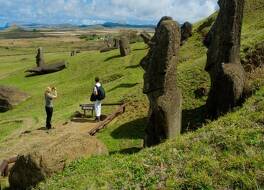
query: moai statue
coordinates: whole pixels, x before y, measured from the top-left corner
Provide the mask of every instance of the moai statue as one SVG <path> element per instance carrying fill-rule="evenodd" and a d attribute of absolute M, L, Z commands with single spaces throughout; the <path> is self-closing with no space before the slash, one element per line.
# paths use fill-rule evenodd
<path fill-rule="evenodd" d="M 149 108 L 149 116 L 144 143 L 145 146 L 151 146 L 156 145 L 167 139 L 175 138 L 181 131 L 182 105 L 182 98 L 180 89 L 178 89 L 176 77 L 180 43 L 180 28 L 178 24 L 169 17 L 163 17 L 159 23 L 154 36 L 151 41 L 151 46 L 147 56 L 142 59 L 141 65 L 145 71 L 144 78 L 144 87 L 143 91 L 148 97 L 150 105 Z"/>
<path fill-rule="evenodd" d="M 44 56 L 43 55 L 43 51 L 42 47 L 39 47 L 37 50 L 36 61 L 37 67 L 41 67 L 45 65 Z"/>
<path fill-rule="evenodd" d="M 208 117 L 215 118 L 229 111 L 240 102 L 245 84 L 245 73 L 240 60 L 240 50 L 241 32 L 243 16 L 244 0 L 219 0 L 220 11 L 216 20 L 204 42 L 208 48 L 207 59 L 207 63 L 205 69 L 210 75 L 211 81 L 211 87 L 207 103 Z"/>
<path fill-rule="evenodd" d="M 121 37 L 119 41 L 120 51 L 121 56 L 125 56 L 129 55 L 129 54 L 131 51 L 128 38 L 123 36 L 124 37 Z"/>
<path fill-rule="evenodd" d="M 193 28 L 191 23 L 187 22 L 185 22 L 181 27 L 181 44 L 183 45 L 186 40 L 188 40 L 188 38 L 192 36 L 192 32 Z"/>

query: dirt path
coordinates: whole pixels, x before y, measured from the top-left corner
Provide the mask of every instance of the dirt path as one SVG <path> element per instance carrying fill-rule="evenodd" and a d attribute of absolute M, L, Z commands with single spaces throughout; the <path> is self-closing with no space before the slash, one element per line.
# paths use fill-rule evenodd
<path fill-rule="evenodd" d="M 69 122 L 65 125 L 55 126 L 55 128 L 48 131 L 44 128 L 36 129 L 31 131 L 29 125 L 32 126 L 33 122 L 32 120 L 25 120 L 25 126 L 29 126 L 22 129 L 13 134 L 7 139 L 0 144 L 0 161 L 7 158 L 15 156 L 19 154 L 24 154 L 27 152 L 41 150 L 46 148 L 54 143 L 59 143 L 61 139 L 67 136 L 81 134 L 79 135 L 88 134 L 89 130 L 93 128 L 97 124 L 93 123 L 83 122 L 84 123 L 78 122 Z"/>

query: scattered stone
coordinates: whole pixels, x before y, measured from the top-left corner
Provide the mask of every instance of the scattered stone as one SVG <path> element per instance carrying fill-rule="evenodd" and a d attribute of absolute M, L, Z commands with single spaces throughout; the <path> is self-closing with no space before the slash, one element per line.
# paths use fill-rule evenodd
<path fill-rule="evenodd" d="M 72 50 L 70 56 L 75 56 L 76 54 L 75 50 Z"/>
<path fill-rule="evenodd" d="M 201 98 L 208 95 L 209 92 L 207 88 L 201 87 L 202 88 L 198 88 L 198 89 L 194 91 L 195 97 L 196 98 Z"/>
<path fill-rule="evenodd" d="M 30 97 L 27 93 L 23 92 L 15 88 L 11 87 L 4 86 L 0 86 L 0 112 L 5 112 L 14 108 L 14 106 L 15 106 L 26 100 Z"/>
<path fill-rule="evenodd" d="M 191 23 L 187 22 L 185 22 L 181 27 L 181 45 L 183 45 L 183 44 L 187 39 L 188 41 L 188 38 L 192 36 L 192 30 L 193 28 Z"/>
<path fill-rule="evenodd" d="M 144 143 L 145 146 L 152 146 L 161 143 L 163 140 L 173 138 L 180 134 L 181 128 L 182 98 L 180 90 L 177 87 L 176 72 L 179 54 L 180 40 L 180 29 L 178 24 L 169 17 L 163 17 L 159 23 L 154 36 L 151 41 L 152 45 L 146 57 L 143 58 L 140 64 L 145 71 L 144 78 L 144 87 L 143 91 L 148 97 L 150 103 L 149 110 L 149 116 Z"/>
<path fill-rule="evenodd" d="M 56 173 L 63 171 L 66 165 L 73 161 L 82 157 L 86 157 L 94 155 L 108 155 L 107 147 L 98 140 L 88 135 L 83 135 L 79 134 L 77 135 L 66 135 L 61 138 L 60 141 L 48 144 L 46 149 L 28 153 L 24 155 L 19 155 L 16 162 L 12 168 L 11 167 L 9 178 L 10 188 L 13 189 L 25 190 L 36 186 L 40 182 L 51 176 Z"/>
<path fill-rule="evenodd" d="M 242 64 L 246 72 L 251 72 L 255 70 L 256 68 L 263 67 L 264 65 L 264 42 L 262 42 L 258 44 L 252 49 L 246 49 L 245 52 L 246 55 L 244 59 L 242 60 Z"/>
<path fill-rule="evenodd" d="M 240 60 L 240 43 L 242 23 L 244 4 L 244 0 L 219 0 L 220 10 L 218 16 L 207 37 L 206 41 L 206 45 L 208 48 L 206 70 L 210 75 L 211 79 L 211 88 L 207 102 L 208 115 L 213 118 L 215 118 L 229 111 L 241 101 L 245 80 L 245 73 Z"/>
<path fill-rule="evenodd" d="M 56 63 L 50 64 L 45 64 L 43 53 L 43 52 L 42 48 L 38 48 L 37 52 L 36 61 L 37 67 L 30 69 L 29 69 L 25 71 L 31 73 L 31 74 L 27 76 L 30 76 L 39 75 L 51 73 L 60 71 L 66 68 L 67 62 L 65 61 L 61 61 Z"/>
<path fill-rule="evenodd" d="M 79 53 L 81 53 L 81 51 L 79 50 L 72 50 L 70 56 L 75 56 Z"/>
<path fill-rule="evenodd" d="M 131 51 L 129 44 L 129 41 L 127 37 L 121 37 L 119 41 L 120 48 L 120 52 L 121 56 L 125 56 L 129 55 L 129 54 Z"/>

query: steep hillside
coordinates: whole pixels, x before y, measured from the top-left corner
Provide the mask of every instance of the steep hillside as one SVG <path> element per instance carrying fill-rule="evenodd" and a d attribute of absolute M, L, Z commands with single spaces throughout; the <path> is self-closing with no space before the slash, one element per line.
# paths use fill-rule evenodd
<path fill-rule="evenodd" d="M 169 189 L 260 189 L 264 188 L 264 157 L 264 144 L 263 140 L 264 128 L 264 89 L 263 85 L 264 73 L 261 69 L 258 74 L 253 73 L 251 79 L 255 83 L 258 91 L 240 108 L 214 122 L 203 120 L 204 106 L 207 97 L 196 98 L 194 91 L 201 87 L 208 89 L 210 85 L 209 76 L 204 70 L 206 59 L 206 50 L 201 41 L 216 17 L 215 13 L 209 18 L 197 23 L 194 27 L 195 33 L 181 49 L 178 70 L 178 84 L 183 94 L 183 128 L 186 133 L 177 139 L 172 140 L 154 148 L 141 150 L 148 107 L 146 96 L 142 94 L 143 78 L 143 70 L 139 67 L 139 62 L 147 52 L 146 46 L 142 43 L 133 44 L 131 55 L 124 58 L 120 56 L 117 50 L 101 54 L 96 51 L 84 51 L 76 57 L 69 57 L 69 53 L 64 53 L 60 51 L 69 51 L 80 43 L 84 50 L 89 45 L 84 41 L 74 43 L 67 41 L 54 44 L 48 41 L 36 40 L 16 43 L 9 48 L 9 43 L 0 46 L 1 54 L 10 56 L 0 56 L 0 84 L 11 85 L 30 93 L 32 97 L 11 111 L 0 114 L 0 148 L 7 148 L 2 143 L 10 138 L 16 139 L 24 130 L 43 128 L 45 116 L 43 97 L 43 91 L 48 85 L 57 86 L 59 97 L 55 103 L 54 123 L 55 127 L 69 120 L 70 116 L 79 108 L 79 104 L 88 102 L 95 75 L 100 76 L 107 93 L 106 102 L 114 102 L 125 100 L 128 104 L 126 113 L 111 123 L 108 128 L 99 133 L 97 137 L 105 143 L 109 150 L 110 156 L 81 159 L 68 166 L 65 171 L 53 177 L 40 185 L 38 189 L 139 189 L 143 188 L 150 189 L 164 188 Z M 264 41 L 264 0 L 247 0 L 242 37 L 241 57 L 245 57 L 246 49 L 253 48 L 259 43 Z M 35 47 L 44 46 L 46 60 L 51 61 L 65 59 L 69 62 L 69 67 L 61 72 L 48 75 L 25 78 L 25 70 L 35 65 Z M 104 115 L 112 112 L 115 107 L 103 108 Z"/>
<path fill-rule="evenodd" d="M 202 120 L 203 108 L 206 98 L 195 99 L 194 91 L 200 87 L 209 88 L 209 78 L 203 67 L 206 61 L 206 50 L 201 43 L 203 34 L 198 28 L 203 24 L 202 30 L 208 31 L 212 22 L 205 20 L 195 26 L 195 33 L 181 49 L 180 64 L 178 68 L 178 77 L 179 85 L 182 89 L 184 98 L 183 123 L 186 130 L 197 129 L 203 125 L 203 128 L 196 131 L 187 133 L 178 138 L 151 149 L 145 149 L 137 153 L 138 149 L 131 147 L 130 152 L 134 155 L 124 155 L 124 150 L 107 157 L 96 157 L 88 159 L 82 159 L 73 163 L 62 173 L 40 185 L 40 189 L 145 189 L 216 189 L 264 189 L 264 145 L 263 140 L 264 87 L 260 87 L 256 94 L 246 101 L 242 108 L 237 109 L 214 122 Z M 263 27 L 264 5 L 263 0 L 247 0 L 242 37 L 241 55 L 244 56 L 244 49 L 253 47 L 264 39 Z M 129 112 L 108 129 L 98 135 L 108 146 L 112 150 L 119 149 L 113 147 L 118 146 L 114 138 L 117 133 L 123 139 L 135 139 L 143 137 L 135 132 L 137 128 L 141 130 L 144 125 L 141 118 L 145 117 L 146 113 L 141 115 L 134 112 Z M 123 130 L 132 131 L 132 135 L 127 135 Z M 129 122 L 118 127 L 123 121 Z M 135 108 L 142 110 L 139 105 Z M 213 20 L 217 15 L 212 15 Z M 112 133 L 112 137 L 106 135 Z M 263 80 L 263 76 L 258 79 Z"/>

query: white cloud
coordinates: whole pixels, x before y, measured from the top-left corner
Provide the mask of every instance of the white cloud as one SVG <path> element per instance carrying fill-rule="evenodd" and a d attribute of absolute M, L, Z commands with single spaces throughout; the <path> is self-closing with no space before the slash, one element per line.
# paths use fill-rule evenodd
<path fill-rule="evenodd" d="M 4 0 L 0 0 L 1 7 L 0 18 L 7 18 L 13 22 L 19 21 L 20 22 L 30 22 L 53 23 L 61 23 L 65 22 L 80 23 L 93 23 L 105 21 L 123 22 L 130 23 L 156 23 L 163 15 L 171 16 L 176 20 L 180 22 L 187 21 L 194 22 L 213 13 L 216 9 L 216 4 L 217 0 L 14 0 L 10 1 Z"/>

